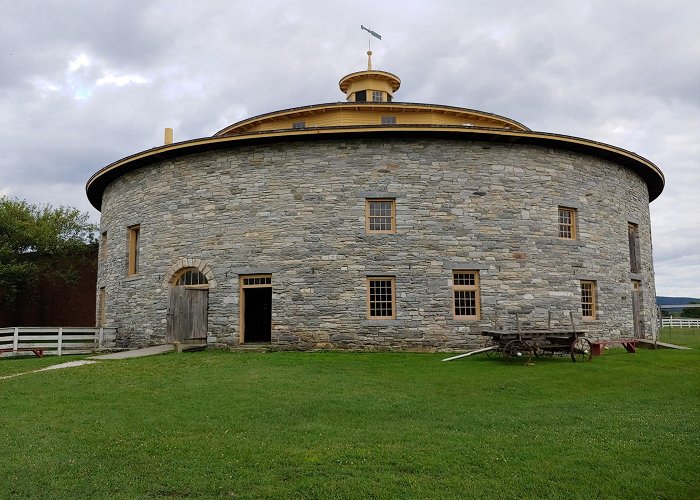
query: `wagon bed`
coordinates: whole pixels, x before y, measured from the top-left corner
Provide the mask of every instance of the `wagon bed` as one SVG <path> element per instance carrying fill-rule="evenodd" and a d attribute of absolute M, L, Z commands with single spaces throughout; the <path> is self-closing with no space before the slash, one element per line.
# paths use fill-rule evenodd
<path fill-rule="evenodd" d="M 482 335 L 490 337 L 486 342 L 486 346 L 491 348 L 485 352 L 493 357 L 501 357 L 507 360 L 519 359 L 529 362 L 533 356 L 540 357 L 557 354 L 569 354 L 574 362 L 579 361 L 587 361 L 591 359 L 592 351 L 590 342 L 585 337 L 585 332 L 577 330 L 573 329 L 529 329 L 525 330 L 491 329 L 483 330 Z"/>

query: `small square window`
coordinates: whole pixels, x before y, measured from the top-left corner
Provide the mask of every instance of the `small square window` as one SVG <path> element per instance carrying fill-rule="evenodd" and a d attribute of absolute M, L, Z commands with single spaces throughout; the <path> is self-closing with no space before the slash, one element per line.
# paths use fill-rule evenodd
<path fill-rule="evenodd" d="M 366 233 L 395 233 L 395 200 L 391 199 L 366 199 Z"/>
<path fill-rule="evenodd" d="M 382 116 L 381 119 L 381 124 L 384 125 L 395 125 L 396 123 L 396 117 L 394 116 Z"/>
<path fill-rule="evenodd" d="M 368 319 L 395 319 L 395 277 L 368 277 L 367 280 Z"/>
<path fill-rule="evenodd" d="M 294 122 L 293 125 L 293 129 L 301 129 L 305 128 L 305 123 L 304 121 L 300 121 L 298 122 Z"/>
<path fill-rule="evenodd" d="M 558 207 L 558 234 L 559 238 L 570 239 L 576 239 L 576 209 L 564 207 Z"/>
<path fill-rule="evenodd" d="M 380 102 L 383 100 L 382 97 L 383 92 L 379 91 L 372 91 L 372 101 L 375 102 Z"/>
<path fill-rule="evenodd" d="M 581 281 L 581 297 L 582 315 L 583 319 L 596 319 L 597 314 L 596 295 L 596 281 Z"/>
<path fill-rule="evenodd" d="M 458 271 L 453 271 L 452 281 L 453 299 L 453 314 L 455 319 L 472 320 L 480 320 L 479 271 L 472 271 L 460 270 Z"/>
<path fill-rule="evenodd" d="M 364 91 L 357 91 L 355 94 L 355 102 L 366 102 L 367 100 L 367 91 L 363 90 Z"/>

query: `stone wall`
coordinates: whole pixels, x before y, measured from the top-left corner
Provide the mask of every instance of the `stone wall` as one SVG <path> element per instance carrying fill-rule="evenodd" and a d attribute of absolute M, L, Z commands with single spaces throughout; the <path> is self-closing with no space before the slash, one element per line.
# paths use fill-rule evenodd
<path fill-rule="evenodd" d="M 437 350 L 462 349 L 482 343 L 479 332 L 497 317 L 500 324 L 513 322 L 516 311 L 524 322 L 543 327 L 551 310 L 554 324 L 569 325 L 569 311 L 574 311 L 578 326 L 594 337 L 632 336 L 631 278 L 642 279 L 646 336 L 655 328 L 656 309 L 647 188 L 640 176 L 609 161 L 581 154 L 533 146 L 448 140 L 357 139 L 295 142 L 249 146 L 185 156 L 147 166 L 118 178 L 104 192 L 101 227 L 108 235 L 108 253 L 101 258 L 97 287 L 106 287 L 106 326 L 118 326 L 123 344 L 138 345 L 161 342 L 165 337 L 169 279 L 184 259 L 194 259 L 217 283 L 209 292 L 209 342 L 236 345 L 239 341 L 239 275 L 271 272 L 273 285 L 272 346 L 294 349 L 331 348 Z M 450 289 L 452 269 L 480 270 L 481 321 L 453 320 Z M 396 320 L 367 321 L 366 277 L 372 275 L 396 277 Z M 369 197 L 395 197 L 397 234 L 365 234 L 365 200 Z M 581 324 L 580 283 L 580 279 L 597 281 L 598 318 Z M 629 274 L 628 221 L 640 224 L 642 274 L 633 277 Z M 558 205 L 578 209 L 578 240 L 557 238 Z M 127 226 L 140 224 L 140 273 L 127 278 Z"/>

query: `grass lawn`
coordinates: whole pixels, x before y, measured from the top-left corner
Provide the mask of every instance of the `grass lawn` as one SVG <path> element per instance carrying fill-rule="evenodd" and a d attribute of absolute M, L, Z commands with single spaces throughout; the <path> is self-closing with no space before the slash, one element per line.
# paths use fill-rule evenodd
<path fill-rule="evenodd" d="M 0 380 L 0 439 L 3 455 L 0 470 L 0 498 L 133 498 L 156 497 L 335 498 L 700 498 L 700 351 L 639 351 L 635 355 L 614 348 L 589 363 L 572 363 L 568 357 L 538 361 L 534 367 L 510 365 L 481 356 L 443 363 L 443 355 L 375 353 L 233 353 L 209 351 L 115 361 Z M 42 367 L 45 359 L 0 360 L 0 374 Z"/>

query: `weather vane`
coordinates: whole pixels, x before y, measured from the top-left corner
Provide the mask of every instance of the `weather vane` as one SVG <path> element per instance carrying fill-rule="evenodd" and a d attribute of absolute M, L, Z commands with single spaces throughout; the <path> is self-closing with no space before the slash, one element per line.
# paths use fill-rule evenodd
<path fill-rule="evenodd" d="M 372 53 L 371 48 L 371 39 L 372 38 L 368 37 L 368 53 L 367 51 L 368 59 L 368 70 L 372 70 L 371 61 L 371 57 Z M 361 25 L 361 29 L 368 32 L 368 34 L 375 37 L 380 40 L 382 39 L 381 35 L 370 29 Z"/>

